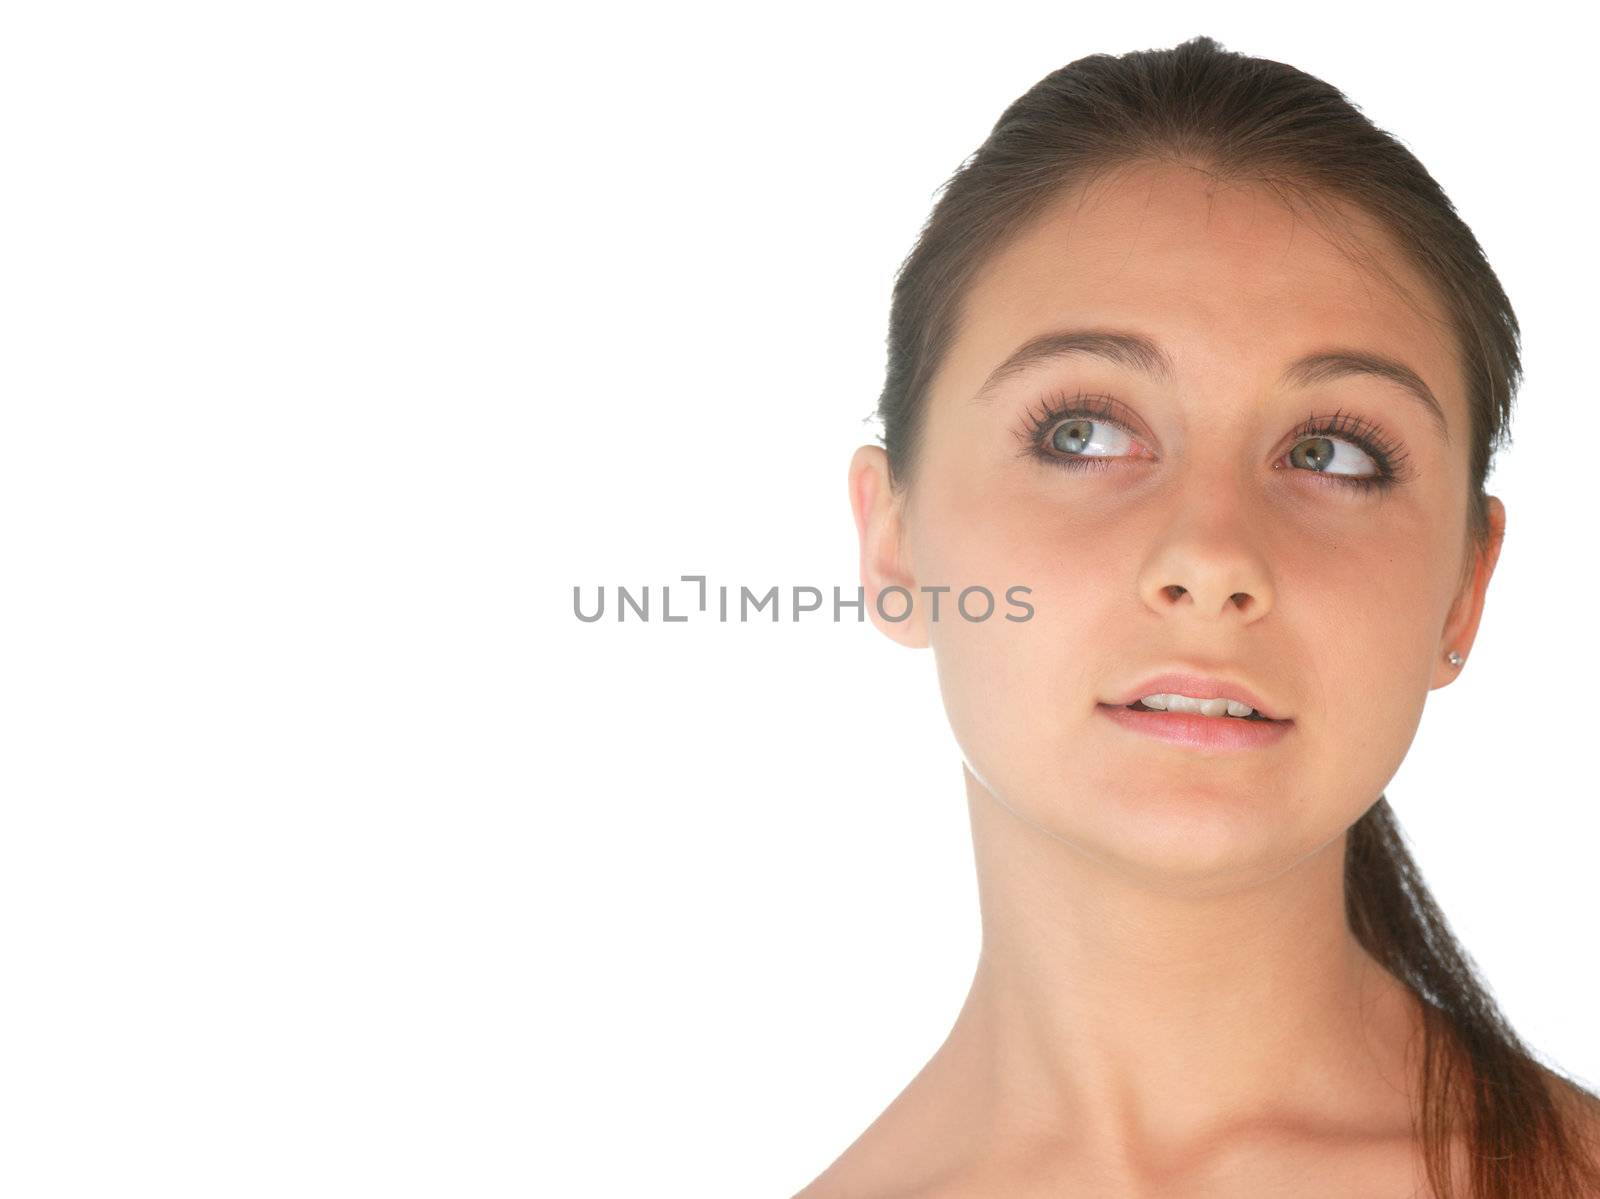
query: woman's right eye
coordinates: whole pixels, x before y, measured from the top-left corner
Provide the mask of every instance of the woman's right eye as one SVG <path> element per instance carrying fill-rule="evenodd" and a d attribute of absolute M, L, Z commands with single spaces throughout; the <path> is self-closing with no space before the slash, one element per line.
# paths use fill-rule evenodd
<path fill-rule="evenodd" d="M 1110 396 L 1080 392 L 1071 395 L 1056 394 L 1045 397 L 1038 406 L 1029 411 L 1017 434 L 1024 453 L 1050 465 L 1071 468 L 1105 468 L 1118 458 L 1145 456 L 1137 450 L 1141 443 L 1130 431 L 1132 424 L 1117 400 Z"/>
<path fill-rule="evenodd" d="M 1046 457 L 1073 466 L 1083 465 L 1106 466 L 1107 459 L 1125 455 L 1136 444 L 1129 434 L 1114 423 L 1080 415 L 1073 415 L 1058 422 L 1048 431 Z"/>

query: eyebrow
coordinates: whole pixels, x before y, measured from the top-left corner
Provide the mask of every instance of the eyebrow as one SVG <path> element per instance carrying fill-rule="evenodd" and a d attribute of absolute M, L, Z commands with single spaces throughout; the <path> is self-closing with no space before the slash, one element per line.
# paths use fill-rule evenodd
<path fill-rule="evenodd" d="M 1105 330 L 1081 329 L 1049 332 L 1025 342 L 992 371 L 972 400 L 976 403 L 987 403 L 1004 381 L 1042 362 L 1082 356 L 1103 359 L 1170 384 L 1176 373 L 1171 359 L 1157 343 L 1143 335 Z M 1376 377 L 1397 385 L 1428 411 L 1446 443 L 1451 441 L 1443 407 L 1419 375 L 1404 363 L 1372 352 L 1345 348 L 1336 348 L 1306 355 L 1289 364 L 1280 378 L 1280 385 L 1306 386 L 1352 376 Z"/>

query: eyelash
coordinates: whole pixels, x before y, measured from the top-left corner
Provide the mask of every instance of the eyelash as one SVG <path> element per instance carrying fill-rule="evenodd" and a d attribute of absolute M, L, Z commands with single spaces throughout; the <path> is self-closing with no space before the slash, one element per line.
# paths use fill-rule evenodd
<path fill-rule="evenodd" d="M 1354 476 L 1307 470 L 1299 471 L 1361 494 L 1390 487 L 1408 476 L 1400 469 L 1408 456 L 1398 443 L 1362 417 L 1338 409 L 1330 416 L 1310 415 L 1292 431 L 1293 445 L 1312 437 L 1329 436 L 1348 441 L 1371 457 L 1379 470 L 1374 476 Z M 1030 410 L 1022 435 L 1024 454 L 1066 469 L 1104 469 L 1117 459 L 1105 456 L 1070 457 L 1050 452 L 1044 444 L 1044 434 L 1067 418 L 1085 418 L 1107 422 L 1134 437 L 1129 421 L 1117 416 L 1120 406 L 1112 397 L 1079 393 L 1069 396 L 1061 392 L 1045 398 L 1038 410 Z"/>

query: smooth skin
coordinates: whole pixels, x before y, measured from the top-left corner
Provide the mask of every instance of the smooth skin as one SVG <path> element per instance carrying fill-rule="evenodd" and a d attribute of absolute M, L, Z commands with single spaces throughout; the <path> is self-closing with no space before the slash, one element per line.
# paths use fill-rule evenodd
<path fill-rule="evenodd" d="M 1491 497 L 1492 544 L 1478 555 L 1466 539 L 1469 426 L 1463 381 L 1445 314 L 1381 228 L 1348 207 L 1314 214 L 1261 184 L 1225 184 L 1186 164 L 1127 167 L 1059 200 L 976 278 L 957 337 L 935 380 L 913 488 L 895 496 L 881 446 L 860 446 L 848 471 L 869 613 L 885 636 L 934 651 L 943 699 L 962 757 L 982 906 L 982 949 L 969 994 L 944 1044 L 878 1119 L 801 1196 L 975 1196 L 1428 1195 L 1410 1122 L 1421 1056 L 1418 1016 L 1410 994 L 1357 944 L 1345 920 L 1342 872 L 1347 830 L 1381 794 L 1411 745 L 1428 693 L 1459 676 L 1447 652 L 1469 656 L 1505 528 L 1503 504 Z M 1210 669 L 1244 679 L 1294 727 L 1273 747 L 1221 753 L 1167 745 L 1117 726 L 1096 707 L 1167 667 Z M 1292 432 L 1310 413 L 1360 415 L 1404 451 L 1404 481 L 1369 493 L 1318 476 Z M 1068 469 L 1022 454 L 1028 412 L 1056 393 L 1114 396 L 1138 423 L 1124 430 L 1095 419 L 1091 443 L 1119 458 L 1098 471 Z M 1176 366 L 1170 381 L 1086 355 L 1045 362 L 1005 379 L 984 403 L 973 400 L 994 368 L 1029 338 L 1066 327 L 1134 332 L 1155 340 Z M 1366 375 L 1289 388 L 1277 381 L 1291 359 L 1336 347 L 1381 354 L 1411 366 L 1445 409 L 1445 433 L 1392 382 Z M 1029 585 L 1033 619 L 968 621 L 950 611 L 956 591 Z M 879 616 L 877 593 L 889 586 L 952 586 L 935 621 L 925 601 L 900 623 Z M 1342 434 L 1334 440 L 1335 473 L 1371 474 L 1377 462 Z"/>

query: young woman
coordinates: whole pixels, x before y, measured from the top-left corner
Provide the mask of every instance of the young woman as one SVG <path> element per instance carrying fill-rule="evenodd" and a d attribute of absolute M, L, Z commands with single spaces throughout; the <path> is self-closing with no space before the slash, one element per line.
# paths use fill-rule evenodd
<path fill-rule="evenodd" d="M 1474 237 L 1419 161 L 1327 84 L 1284 64 L 1232 54 L 1204 36 L 1167 50 L 1085 58 L 1047 76 L 1006 110 L 985 142 L 947 183 L 894 288 L 881 445 L 861 446 L 848 472 L 869 612 L 888 637 L 933 649 L 946 710 L 962 752 L 982 905 L 982 950 L 969 995 L 946 1040 L 915 1079 L 801 1196 L 1467 1196 L 1600 1196 L 1596 1097 L 1537 1062 L 1504 1021 L 1425 889 L 1383 794 L 1416 733 L 1427 692 L 1453 682 L 1470 652 L 1504 530 L 1504 508 L 1483 486 L 1520 377 L 1517 319 Z M 1002 593 L 1027 585 L 1028 619 L 964 619 L 953 602 L 967 586 Z M 892 586 L 918 600 L 902 621 L 903 601 L 875 603 Z"/>

